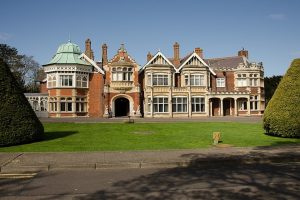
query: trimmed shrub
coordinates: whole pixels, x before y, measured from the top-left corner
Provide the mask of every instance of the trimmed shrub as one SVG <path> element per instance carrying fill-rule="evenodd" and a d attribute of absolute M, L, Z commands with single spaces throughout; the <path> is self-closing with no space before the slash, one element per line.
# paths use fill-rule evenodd
<path fill-rule="evenodd" d="M 19 144 L 27 143 L 41 139 L 43 135 L 44 131 L 43 126 L 37 117 L 26 98 L 22 92 L 18 84 L 12 74 L 7 64 L 0 58 L 0 146 L 7 146 Z"/>
<path fill-rule="evenodd" d="M 282 79 L 279 84 L 264 113 L 263 122 L 265 130 L 267 134 L 272 135 L 283 137 L 300 137 L 300 59 L 295 59 L 292 63 L 287 72 Z"/>

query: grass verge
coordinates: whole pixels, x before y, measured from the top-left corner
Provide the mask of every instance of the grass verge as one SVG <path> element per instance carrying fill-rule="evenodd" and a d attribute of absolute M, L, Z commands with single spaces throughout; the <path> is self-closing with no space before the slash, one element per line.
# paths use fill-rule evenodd
<path fill-rule="evenodd" d="M 89 151 L 116 151 L 141 150 L 185 149 L 207 148 L 212 146 L 212 133 L 216 131 L 221 132 L 221 137 L 222 143 L 238 147 L 257 146 L 266 146 L 297 143 L 300 144 L 300 139 L 294 139 L 274 137 L 265 135 L 261 123 L 255 123 L 219 122 L 187 122 L 183 123 L 137 123 L 133 124 L 123 123 L 48 123 L 44 124 L 45 130 L 45 138 L 43 141 L 22 145 L 0 148 L 0 152 L 56 152 Z"/>

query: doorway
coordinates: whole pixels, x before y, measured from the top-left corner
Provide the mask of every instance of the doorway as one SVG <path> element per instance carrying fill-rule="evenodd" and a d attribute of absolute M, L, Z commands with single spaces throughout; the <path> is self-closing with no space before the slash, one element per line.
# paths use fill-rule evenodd
<path fill-rule="evenodd" d="M 231 99 L 227 98 L 226 97 L 223 101 L 223 115 L 226 116 L 230 116 L 231 114 Z"/>
<path fill-rule="evenodd" d="M 117 117 L 128 116 L 129 114 L 129 100 L 123 97 L 121 97 L 115 100 L 115 117 Z"/>

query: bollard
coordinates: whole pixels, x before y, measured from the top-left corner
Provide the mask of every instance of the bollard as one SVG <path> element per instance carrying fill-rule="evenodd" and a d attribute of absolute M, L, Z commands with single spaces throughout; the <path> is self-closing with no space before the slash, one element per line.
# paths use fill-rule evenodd
<path fill-rule="evenodd" d="M 219 143 L 221 137 L 221 133 L 219 132 L 213 132 L 213 144 L 216 145 Z"/>

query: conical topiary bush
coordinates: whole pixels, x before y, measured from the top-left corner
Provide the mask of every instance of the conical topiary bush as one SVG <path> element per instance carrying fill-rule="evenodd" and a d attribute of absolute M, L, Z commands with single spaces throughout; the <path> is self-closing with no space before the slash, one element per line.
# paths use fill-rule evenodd
<path fill-rule="evenodd" d="M 20 88 L 12 74 L 7 64 L 0 58 L 0 146 L 8 146 L 18 144 L 26 143 L 38 140 L 42 138 L 44 131 L 43 126 L 32 109 L 29 103 Z"/>
<path fill-rule="evenodd" d="M 284 137 L 300 137 L 300 59 L 295 59 L 292 63 L 287 72 L 282 79 L 277 88 L 266 109 L 263 118 L 264 128 L 267 134 Z"/>

